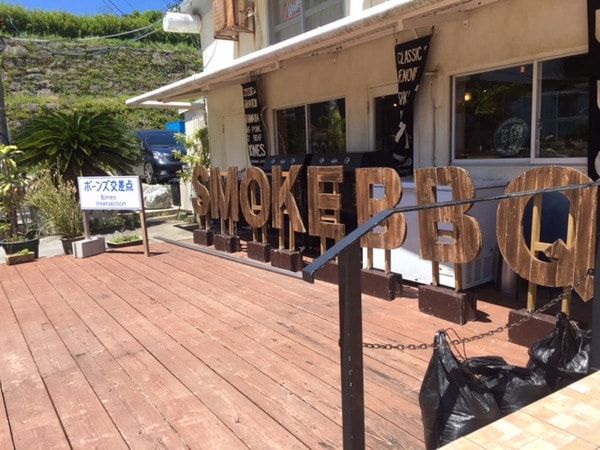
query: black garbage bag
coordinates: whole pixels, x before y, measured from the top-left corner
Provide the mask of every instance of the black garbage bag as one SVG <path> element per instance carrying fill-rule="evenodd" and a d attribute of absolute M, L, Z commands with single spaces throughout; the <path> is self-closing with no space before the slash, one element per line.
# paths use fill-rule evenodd
<path fill-rule="evenodd" d="M 447 343 L 447 336 L 445 331 L 437 331 L 434 340 L 435 348 L 424 378 L 419 395 L 419 401 L 424 429 L 424 436 L 427 449 L 434 449 L 447 444 L 500 418 L 501 413 L 492 394 L 477 377 L 462 364 L 453 353 Z"/>
<path fill-rule="evenodd" d="M 527 366 L 545 378 L 550 390 L 554 392 L 589 374 L 590 370 L 591 331 L 582 330 L 562 312 L 557 315 L 556 326 L 552 333 L 535 343 L 529 350 L 530 359 Z"/>
<path fill-rule="evenodd" d="M 484 356 L 480 357 L 467 358 L 464 363 L 490 391 L 494 397 L 503 417 L 551 393 L 545 378 L 533 370 L 508 364 L 503 358 L 496 356 Z"/>

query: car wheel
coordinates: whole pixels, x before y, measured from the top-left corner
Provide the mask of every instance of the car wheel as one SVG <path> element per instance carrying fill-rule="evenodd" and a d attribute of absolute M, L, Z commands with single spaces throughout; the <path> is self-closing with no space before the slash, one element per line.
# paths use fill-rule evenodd
<path fill-rule="evenodd" d="M 154 184 L 156 181 L 154 169 L 151 163 L 147 161 L 144 163 L 143 170 L 143 179 L 145 183 L 150 184 Z"/>

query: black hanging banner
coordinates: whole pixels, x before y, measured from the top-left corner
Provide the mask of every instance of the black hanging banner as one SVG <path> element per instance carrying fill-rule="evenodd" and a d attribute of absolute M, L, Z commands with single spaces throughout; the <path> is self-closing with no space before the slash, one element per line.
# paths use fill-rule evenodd
<path fill-rule="evenodd" d="M 267 153 L 267 148 L 260 115 L 261 110 L 256 81 L 252 81 L 242 84 L 245 116 L 247 135 L 247 139 L 249 158 L 252 165 L 262 167 L 265 161 Z"/>
<path fill-rule="evenodd" d="M 589 82 L 589 117 L 588 126 L 589 130 L 588 145 L 588 174 L 591 178 L 596 179 L 600 176 L 600 67 L 600 0 L 588 0 L 588 40 L 589 44 L 588 59 L 590 77 Z"/>
<path fill-rule="evenodd" d="M 398 129 L 394 138 L 395 142 L 393 156 L 397 163 L 397 169 L 400 175 L 412 175 L 414 154 L 413 130 L 414 120 L 414 101 L 425 67 L 431 35 L 411 41 L 395 45 L 395 51 L 398 85 L 399 122 Z"/>

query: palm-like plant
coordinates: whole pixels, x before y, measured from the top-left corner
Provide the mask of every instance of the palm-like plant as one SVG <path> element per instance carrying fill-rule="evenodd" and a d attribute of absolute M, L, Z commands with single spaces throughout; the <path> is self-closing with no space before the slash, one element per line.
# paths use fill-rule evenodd
<path fill-rule="evenodd" d="M 26 122 L 16 135 L 14 140 L 23 154 L 20 164 L 24 167 L 44 166 L 60 173 L 65 181 L 71 181 L 76 185 L 78 176 L 113 175 L 131 174 L 132 166 L 139 162 L 141 157 L 137 147 L 134 134 L 123 121 L 107 112 L 85 112 L 75 111 L 70 113 L 51 111 L 41 114 Z"/>

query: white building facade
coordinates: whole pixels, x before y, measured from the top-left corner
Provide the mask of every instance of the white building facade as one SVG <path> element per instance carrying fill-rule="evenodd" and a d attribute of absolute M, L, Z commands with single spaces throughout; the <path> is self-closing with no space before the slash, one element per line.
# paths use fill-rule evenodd
<path fill-rule="evenodd" d="M 394 47 L 431 34 L 427 59 L 414 103 L 413 148 L 412 160 L 414 167 L 463 166 L 477 179 L 509 181 L 532 166 L 554 164 L 570 166 L 588 172 L 588 139 L 587 4 L 585 0 L 560 1 L 504 0 L 419 0 L 374 2 L 349 0 L 208 1 L 185 0 L 179 10 L 200 17 L 204 72 L 128 100 L 130 106 L 181 104 L 205 99 L 213 164 L 224 170 L 230 166 L 249 167 L 256 152 L 249 151 L 247 120 L 242 83 L 255 82 L 260 110 L 260 130 L 256 127 L 253 138 L 261 141 L 269 155 L 392 151 L 398 127 L 398 72 Z"/>

